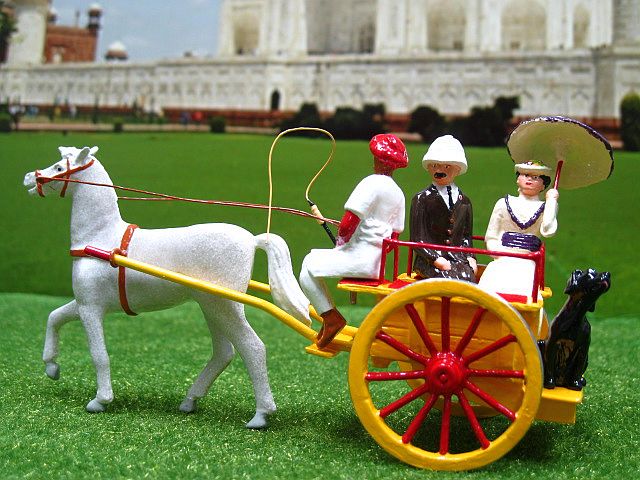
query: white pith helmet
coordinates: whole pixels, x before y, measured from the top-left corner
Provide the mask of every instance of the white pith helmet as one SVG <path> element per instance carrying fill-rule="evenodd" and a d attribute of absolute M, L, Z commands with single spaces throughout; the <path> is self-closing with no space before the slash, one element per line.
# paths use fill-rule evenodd
<path fill-rule="evenodd" d="M 423 167 L 427 170 L 427 164 L 431 162 L 435 162 L 455 165 L 460 167 L 460 174 L 464 174 L 467 170 L 467 162 L 462 144 L 456 138 L 451 135 L 447 135 L 436 138 L 429 147 L 423 158 L 422 163 Z"/>

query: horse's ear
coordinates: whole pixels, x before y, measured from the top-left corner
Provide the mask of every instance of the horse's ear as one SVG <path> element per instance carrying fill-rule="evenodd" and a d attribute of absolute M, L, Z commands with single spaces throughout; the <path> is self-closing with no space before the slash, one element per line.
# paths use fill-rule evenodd
<path fill-rule="evenodd" d="M 91 148 L 89 153 L 90 153 L 91 156 L 95 155 L 99 149 L 99 147 L 97 146 L 95 146 Z"/>
<path fill-rule="evenodd" d="M 75 163 L 78 165 L 82 165 L 86 163 L 89 157 L 91 151 L 89 147 L 84 147 L 78 154 L 76 158 Z"/>

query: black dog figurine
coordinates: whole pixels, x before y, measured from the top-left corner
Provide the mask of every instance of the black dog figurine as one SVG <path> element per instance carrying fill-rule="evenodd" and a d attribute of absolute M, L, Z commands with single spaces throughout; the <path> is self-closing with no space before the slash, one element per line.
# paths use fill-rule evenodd
<path fill-rule="evenodd" d="M 574 390 L 580 390 L 587 384 L 583 376 L 587 366 L 591 327 L 585 315 L 587 311 L 594 311 L 596 302 L 600 296 L 609 290 L 611 281 L 609 272 L 598 273 L 594 268 L 586 271 L 576 270 L 572 273 L 565 290 L 569 297 L 561 310 L 551 323 L 549 335 L 545 343 L 543 355 L 544 363 L 544 388 L 564 387 Z"/>

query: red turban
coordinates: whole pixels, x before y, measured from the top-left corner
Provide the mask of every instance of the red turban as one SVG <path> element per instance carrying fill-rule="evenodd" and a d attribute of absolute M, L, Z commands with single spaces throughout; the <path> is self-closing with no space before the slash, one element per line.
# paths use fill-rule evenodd
<path fill-rule="evenodd" d="M 371 139 L 369 146 L 374 157 L 386 165 L 394 169 L 407 167 L 408 163 L 408 156 L 405 145 L 403 143 L 398 137 L 392 134 L 378 134 Z"/>

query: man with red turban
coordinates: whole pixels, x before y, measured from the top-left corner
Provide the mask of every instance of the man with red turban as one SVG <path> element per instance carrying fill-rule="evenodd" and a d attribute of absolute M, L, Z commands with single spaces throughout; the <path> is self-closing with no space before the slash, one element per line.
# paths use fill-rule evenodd
<path fill-rule="evenodd" d="M 337 246 L 332 249 L 313 249 L 304 259 L 300 275 L 300 284 L 316 310 L 323 317 L 323 325 L 316 340 L 319 349 L 326 347 L 342 328 L 346 325 L 346 321 L 336 307 L 322 278 L 330 277 L 378 278 L 382 254 L 382 242 L 384 238 L 396 238 L 404 230 L 405 204 L 404 194 L 392 178 L 393 170 L 408 166 L 408 157 L 405 146 L 399 138 L 390 134 L 380 134 L 372 138 L 369 146 L 374 158 L 373 167 L 375 173 L 365 178 L 357 185 L 345 204 L 345 213 L 338 228 Z"/>

